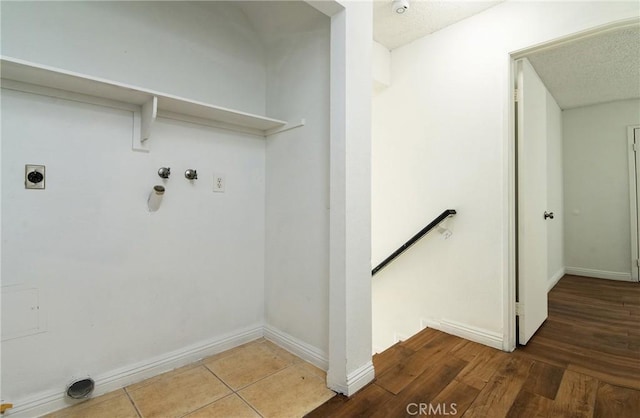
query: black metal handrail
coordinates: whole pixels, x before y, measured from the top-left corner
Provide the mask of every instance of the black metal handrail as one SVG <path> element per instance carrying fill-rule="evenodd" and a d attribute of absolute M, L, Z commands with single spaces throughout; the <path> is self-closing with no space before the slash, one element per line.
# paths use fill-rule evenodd
<path fill-rule="evenodd" d="M 414 244 L 430 231 L 447 218 L 456 214 L 456 210 L 452 209 L 447 209 L 405 243 L 395 251 L 388 257 L 372 270 L 372 276 L 374 275 L 386 266 L 392 261 Z"/>

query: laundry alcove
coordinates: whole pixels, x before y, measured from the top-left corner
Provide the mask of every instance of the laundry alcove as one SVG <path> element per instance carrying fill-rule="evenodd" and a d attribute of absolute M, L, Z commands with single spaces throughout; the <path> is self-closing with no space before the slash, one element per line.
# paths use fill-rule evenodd
<path fill-rule="evenodd" d="M 265 335 L 265 329 L 291 337 L 309 349 L 318 365 L 326 368 L 329 334 L 329 100 L 330 19 L 304 2 L 15 2 L 2 5 L 2 265 L 3 325 L 18 313 L 5 311 L 6 289 L 24 287 L 37 291 L 40 332 L 2 337 L 3 398 L 24 409 L 58 400 L 72 376 L 90 376 L 96 382 L 96 395 L 175 367 L 177 358 L 184 363 Z M 47 185 L 45 190 L 24 189 L 24 164 L 46 165 Z M 166 188 L 161 209 L 150 214 L 146 207 L 146 197 L 154 183 Z M 213 194 L 213 174 L 226 173 L 226 192 Z M 164 180 L 157 176 L 158 167 L 170 166 L 176 174 Z M 188 181 L 180 173 L 189 167 L 198 169 L 198 180 Z"/>

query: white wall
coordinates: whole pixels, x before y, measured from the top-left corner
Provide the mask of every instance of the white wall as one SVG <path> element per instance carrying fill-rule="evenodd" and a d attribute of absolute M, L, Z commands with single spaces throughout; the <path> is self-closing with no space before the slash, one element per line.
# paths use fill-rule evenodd
<path fill-rule="evenodd" d="M 2 2 L 2 34 L 1 47 L 3 55 L 104 78 L 175 95 L 259 114 L 265 114 L 266 77 L 262 44 L 248 23 L 247 17 L 240 9 L 221 2 L 92 2 L 38 1 L 32 2 Z"/>
<path fill-rule="evenodd" d="M 262 326 L 264 315 L 265 139 L 160 119 L 147 153 L 131 152 L 132 112 L 2 90 L 2 286 L 23 285 L 40 289 L 40 314 L 47 326 L 44 333 L 2 342 L 2 399 L 23 407 L 26 401 L 59 398 L 72 376 L 112 377 L 161 357 Z M 265 109 L 265 70 L 259 37 L 252 32 L 238 10 L 213 3 L 44 3 L 2 3 L 2 54 L 82 72 L 258 113 Z M 145 203 L 153 185 L 163 183 L 156 173 L 160 166 L 170 166 L 173 172 L 160 211 L 149 214 Z M 46 190 L 24 190 L 24 164 L 46 164 Z M 226 173 L 226 193 L 212 193 L 212 172 Z M 182 174 L 186 168 L 197 168 L 200 179 L 190 184 Z M 2 308 L 3 323 L 16 317 Z"/>
<path fill-rule="evenodd" d="M 547 250 L 548 272 L 547 279 L 551 288 L 564 274 L 565 270 L 564 243 L 564 225 L 563 150 L 562 111 L 551 94 L 547 91 L 546 109 L 547 113 L 547 210 L 554 213 L 554 219 L 547 222 Z"/>
<path fill-rule="evenodd" d="M 380 91 L 389 86 L 391 79 L 391 55 L 389 50 L 380 43 L 373 41 L 372 59 L 373 61 L 372 71 L 373 83 L 373 89 L 374 93 Z"/>
<path fill-rule="evenodd" d="M 510 319 L 506 302 L 510 297 L 508 282 L 512 268 L 510 257 L 510 173 L 509 112 L 511 108 L 509 53 L 609 22 L 638 16 L 640 7 L 636 2 L 505 2 L 482 13 L 392 51 L 392 84 L 373 101 L 372 249 L 374 265 L 381 260 L 446 208 L 458 209 L 458 215 L 449 221 L 454 236 L 443 242 L 437 234 L 427 238 L 373 279 L 374 346 L 383 347 L 393 342 L 393 331 L 377 324 L 393 323 L 396 317 L 404 317 L 402 328 L 394 331 L 409 335 L 419 330 L 421 318 L 435 325 L 449 323 L 454 333 L 472 331 L 470 335 L 508 349 L 512 342 L 504 340 Z"/>
<path fill-rule="evenodd" d="M 37 392 L 54 388 L 61 392 L 72 376 L 98 375 L 195 344 L 261 324 L 263 313 L 264 223 L 264 142 L 258 138 L 247 137 L 161 120 L 154 132 L 151 154 L 134 153 L 130 150 L 132 123 L 131 113 L 2 90 L 3 223 L 2 286 L 21 284 L 40 289 L 40 315 L 47 323 L 46 333 L 3 342 L 2 360 L 3 398 L 17 400 Z M 155 172 L 163 165 L 173 168 L 159 212 L 148 213 L 145 201 L 153 185 L 163 183 Z M 41 163 L 47 166 L 46 190 L 24 190 L 24 163 Z M 211 192 L 213 171 L 226 172 L 227 190 L 224 195 Z M 190 184 L 182 174 L 184 168 L 197 168 L 200 179 Z M 3 321 L 11 320 L 12 312 L 3 311 Z"/>
<path fill-rule="evenodd" d="M 295 24 L 279 30 L 265 40 L 267 47 L 267 75 L 268 79 L 267 104 L 271 116 L 295 122 L 305 119 L 305 126 L 272 136 L 267 140 L 266 153 L 266 291 L 265 295 L 267 324 L 317 349 L 326 362 L 328 356 L 329 254 L 329 61 L 330 18 L 303 3 L 286 3 L 284 13 L 268 4 L 263 6 L 261 16 L 273 25 L 284 17 L 293 20 Z"/>
<path fill-rule="evenodd" d="M 640 100 L 626 100 L 598 105 L 570 109 L 563 112 L 564 140 L 564 158 L 565 174 L 564 178 L 565 200 L 565 246 L 567 270 L 572 273 L 588 276 L 627 280 L 631 280 L 631 264 L 629 182 L 627 126 L 640 124 Z"/>

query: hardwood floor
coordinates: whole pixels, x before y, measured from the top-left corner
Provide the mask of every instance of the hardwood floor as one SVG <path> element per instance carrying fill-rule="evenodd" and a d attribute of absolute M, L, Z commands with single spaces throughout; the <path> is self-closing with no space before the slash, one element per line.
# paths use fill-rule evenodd
<path fill-rule="evenodd" d="M 519 353 L 573 371 L 588 375 L 612 384 L 640 390 L 640 284 L 566 275 L 549 293 L 549 317 L 527 346 L 519 348 Z"/>
<path fill-rule="evenodd" d="M 504 417 L 585 417 L 620 418 L 640 416 L 640 284 L 570 276 L 564 276 L 549 294 L 549 318 L 525 347 L 519 347 L 514 353 L 507 353 L 431 329 L 427 329 L 375 356 L 376 380 L 350 398 L 338 395 L 310 413 L 306 417 L 409 417 L 413 416 Z"/>

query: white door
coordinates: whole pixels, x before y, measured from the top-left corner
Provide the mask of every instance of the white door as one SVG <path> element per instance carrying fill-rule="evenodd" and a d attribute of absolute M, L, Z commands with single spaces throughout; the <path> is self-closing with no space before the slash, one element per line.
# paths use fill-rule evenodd
<path fill-rule="evenodd" d="M 631 209 L 630 214 L 631 228 L 631 252 L 632 256 L 631 265 L 631 276 L 633 281 L 639 281 L 640 277 L 640 196 L 640 127 L 629 127 L 629 149 L 630 199 Z"/>
<path fill-rule="evenodd" d="M 518 90 L 517 113 L 517 182 L 518 208 L 517 212 L 518 254 L 517 286 L 518 344 L 526 344 L 547 317 L 547 220 L 545 216 L 547 209 L 547 131 L 546 88 L 527 59 L 516 61 Z"/>

